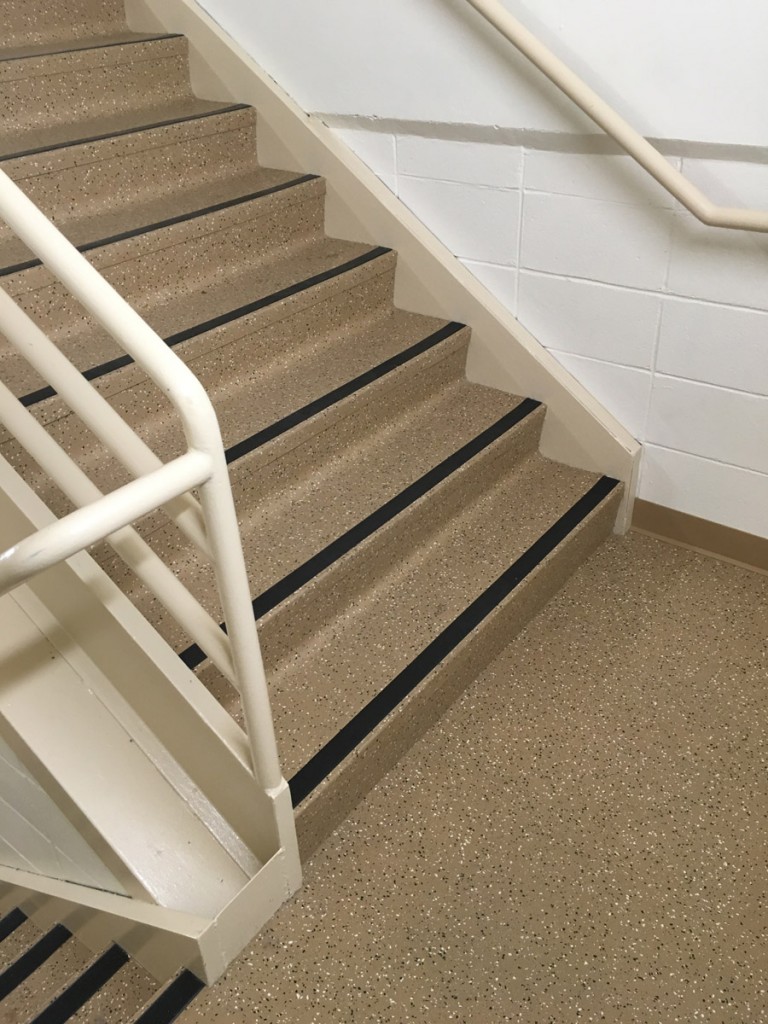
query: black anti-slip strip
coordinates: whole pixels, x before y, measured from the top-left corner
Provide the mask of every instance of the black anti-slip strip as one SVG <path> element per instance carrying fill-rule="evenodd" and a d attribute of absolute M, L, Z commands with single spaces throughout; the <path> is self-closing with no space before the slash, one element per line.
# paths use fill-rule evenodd
<path fill-rule="evenodd" d="M 178 224 L 194 220 L 204 216 L 242 205 L 317 179 L 317 175 L 307 174 L 273 186 L 241 196 L 235 197 L 210 206 L 122 232 L 111 236 L 76 246 L 80 252 L 88 252 L 118 242 Z M 0 269 L 0 277 L 6 276 L 42 265 L 42 261 L 38 259 L 30 260 Z"/>
<path fill-rule="evenodd" d="M 29 1024 L 64 1024 L 106 984 L 129 959 L 127 953 L 116 944 L 108 949 L 93 963 L 47 1007 L 32 1020 Z"/>
<path fill-rule="evenodd" d="M 105 49 L 121 46 L 137 45 L 143 43 L 149 43 L 162 40 L 181 38 L 181 34 L 161 34 L 104 43 L 90 43 L 84 46 L 71 46 L 63 49 L 40 52 L 8 57 L 0 57 L 0 63 L 23 60 L 32 60 L 65 54 L 86 52 L 90 50 Z"/>
<path fill-rule="evenodd" d="M 55 926 L 7 968 L 0 975 L 0 1000 L 5 998 L 22 983 L 66 942 L 71 938 L 71 932 L 61 924 Z"/>
<path fill-rule="evenodd" d="M 294 806 L 298 806 L 448 655 L 564 540 L 617 486 L 617 480 L 603 477 L 447 627 L 429 645 L 293 776 L 289 783 Z"/>
<path fill-rule="evenodd" d="M 410 506 L 458 470 L 540 406 L 539 402 L 526 398 L 512 410 L 421 477 L 289 574 L 254 599 L 252 603 L 254 618 L 259 619 Z M 207 655 L 194 643 L 179 655 L 186 666 L 193 669 L 203 662 Z"/>
<path fill-rule="evenodd" d="M 194 326 L 165 339 L 167 346 L 172 347 L 250 314 L 293 295 L 309 289 L 316 285 L 342 275 L 392 251 L 384 247 L 377 247 L 357 257 L 269 295 Z M 133 363 L 132 357 L 124 355 L 84 371 L 82 374 L 87 381 L 97 379 Z M 55 390 L 49 386 L 23 396 L 18 400 L 27 408 L 56 395 Z"/>
<path fill-rule="evenodd" d="M 135 1020 L 134 1024 L 171 1024 L 206 986 L 193 974 L 186 969 L 175 979 L 142 1014 Z"/>
<path fill-rule="evenodd" d="M 16 907 L 0 920 L 0 943 L 11 934 L 27 920 L 27 915 Z"/>
<path fill-rule="evenodd" d="M 43 153 L 50 152 L 75 146 L 128 135 L 223 114 L 229 113 L 248 108 L 249 104 L 234 104 L 212 110 L 186 115 L 109 132 L 51 144 L 0 156 L 0 163 L 10 160 Z"/>
<path fill-rule="evenodd" d="M 437 331 L 394 356 L 363 373 L 236 444 L 226 450 L 226 458 L 228 465 L 315 415 L 346 398 L 425 352 L 464 328 L 464 324 L 452 322 Z"/>

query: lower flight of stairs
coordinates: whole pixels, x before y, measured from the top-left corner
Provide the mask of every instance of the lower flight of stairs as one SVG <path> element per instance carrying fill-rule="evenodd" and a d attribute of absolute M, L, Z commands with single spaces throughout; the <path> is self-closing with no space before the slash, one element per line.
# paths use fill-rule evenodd
<path fill-rule="evenodd" d="M 95 957 L 60 923 L 43 933 L 19 908 L 13 908 L 0 921 L 0 1021 L 4 1024 L 23 1024 L 29 1020 L 40 1024 L 62 1024 L 67 1021 L 95 1024 L 127 1023 L 142 1024 L 170 1024 L 205 986 L 190 972 L 185 970 L 165 985 L 161 985 L 133 962 L 119 946 L 114 944 Z"/>
<path fill-rule="evenodd" d="M 545 410 L 538 402 L 466 382 L 467 327 L 398 309 L 393 302 L 396 256 L 390 250 L 328 238 L 323 231 L 324 183 L 313 175 L 263 168 L 256 163 L 256 114 L 249 108 L 200 100 L 190 93 L 184 38 L 131 35 L 116 2 L 75 0 L 39 7 L 34 20 L 7 0 L 0 7 L 17 10 L 0 62 L 5 118 L 0 133 L 0 167 L 13 177 L 202 380 L 220 419 L 242 531 L 284 770 L 291 784 L 302 852 L 308 856 L 612 528 L 622 491 L 616 481 L 547 461 L 537 451 Z M 64 929 L 40 937 L 32 923 L 11 912 L 4 922 L 3 1020 L 172 1020 L 140 1005 L 152 997 L 149 980 L 114 947 L 94 961 Z M 0 227 L 0 282 L 160 456 L 167 459 L 183 451 L 183 437 L 161 394 L 16 239 Z M 126 472 L 57 396 L 10 348 L 0 344 L 1 378 L 105 492 L 128 480 Z M 237 694 L 105 543 L 91 552 L 236 720 L 240 715 Z M 221 618 L 213 575 L 173 525 L 157 512 L 139 523 L 139 531 L 210 611 Z M 109 991 L 131 971 L 136 999 L 116 1016 L 66 1016 L 72 975 L 77 993 L 104 981 L 94 998 L 109 1007 Z M 12 438 L 0 433 L 0 450 L 58 516 L 72 508 Z M 194 982 L 184 975 L 156 999 L 193 995 Z M 55 1001 L 43 1013 L 42 990 Z"/>

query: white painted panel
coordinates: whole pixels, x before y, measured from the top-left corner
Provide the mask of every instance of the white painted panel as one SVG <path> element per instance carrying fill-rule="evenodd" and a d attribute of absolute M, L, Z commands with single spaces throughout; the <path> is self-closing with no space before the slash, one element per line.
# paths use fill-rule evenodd
<path fill-rule="evenodd" d="M 557 129 L 583 123 L 540 75 L 533 73 L 513 49 L 464 4 L 433 0 L 335 0 L 331 5 L 303 0 L 202 0 L 203 7 L 308 110 L 418 120 Z M 504 0 L 505 5 L 646 134 L 765 145 L 768 133 L 763 105 L 753 99 L 768 94 L 768 64 L 765 60 L 765 42 L 768 37 L 768 5 L 750 0 L 691 4 L 691 0 L 628 0 L 612 5 L 600 0 L 536 0 Z"/>
<path fill-rule="evenodd" d="M 337 131 L 341 138 L 363 161 L 370 168 L 383 180 L 392 191 L 396 191 L 395 139 L 391 134 L 352 129 L 345 129 Z"/>
<path fill-rule="evenodd" d="M 462 260 L 463 264 L 482 282 L 485 287 L 509 309 L 514 313 L 516 309 L 517 271 L 516 267 L 505 267 L 468 260 Z"/>
<path fill-rule="evenodd" d="M 648 421 L 646 440 L 668 447 L 768 474 L 768 398 L 750 395 L 704 384 L 656 375 Z"/>
<path fill-rule="evenodd" d="M 3 865 L 49 877 L 125 894 L 123 887 L 83 839 L 76 829 L 16 755 L 6 741 L 0 736 L 0 835 L 3 841 L 0 851 Z"/>
<path fill-rule="evenodd" d="M 727 160 L 710 160 L 686 158 L 683 162 L 683 169 L 686 176 L 704 192 L 716 204 L 728 206 L 744 206 L 768 210 L 768 162 L 761 160 L 750 162 Z"/>
<path fill-rule="evenodd" d="M 651 205 L 672 208 L 676 201 L 629 156 L 606 156 L 531 149 L 525 155 L 525 189 L 638 205 Z M 675 157 L 668 162 L 677 168 L 681 161 Z"/>
<path fill-rule="evenodd" d="M 523 208 L 521 267 L 529 269 L 651 290 L 661 288 L 664 282 L 670 243 L 670 213 L 650 207 L 640 207 L 569 196 L 525 193 Z"/>
<path fill-rule="evenodd" d="M 657 295 L 586 281 L 522 271 L 520 275 L 518 313 L 519 320 L 546 347 L 588 357 L 646 369 L 650 369 L 660 313 L 661 298 Z"/>
<path fill-rule="evenodd" d="M 513 264 L 517 256 L 520 192 L 505 191 L 466 184 L 427 180 L 400 175 L 398 181 L 399 196 L 427 227 L 431 230 L 459 257 L 500 264 Z"/>
<path fill-rule="evenodd" d="M 768 537 L 768 476 L 730 465 L 647 444 L 644 449 L 639 491 L 639 496 L 649 501 L 762 537 Z"/>
<path fill-rule="evenodd" d="M 398 174 L 505 188 L 519 188 L 521 184 L 523 159 L 522 148 L 514 146 L 461 142 L 415 136 L 397 136 L 397 166 Z"/>
<path fill-rule="evenodd" d="M 713 229 L 701 224 L 687 214 L 675 215 L 674 240 L 667 289 L 673 294 L 764 310 L 768 310 L 768 236 L 745 232 Z"/>
<path fill-rule="evenodd" d="M 651 384 L 651 375 L 646 371 L 594 360 L 553 350 L 553 354 L 635 437 L 642 438 L 648 406 Z"/>
<path fill-rule="evenodd" d="M 656 368 L 663 373 L 768 396 L 768 313 L 668 297 L 664 301 Z"/>

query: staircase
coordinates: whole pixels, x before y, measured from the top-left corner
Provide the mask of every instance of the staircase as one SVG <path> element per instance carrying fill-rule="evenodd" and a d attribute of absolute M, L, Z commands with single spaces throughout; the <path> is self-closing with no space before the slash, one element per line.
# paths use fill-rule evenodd
<path fill-rule="evenodd" d="M 241 525 L 284 771 L 290 782 L 302 855 L 309 855 L 612 529 L 623 489 L 616 481 L 548 461 L 537 452 L 546 409 L 536 401 L 467 382 L 465 374 L 468 327 L 395 308 L 395 252 L 329 237 L 324 234 L 324 182 L 317 176 L 261 167 L 256 160 L 257 113 L 248 106 L 200 100 L 190 90 L 185 38 L 131 33 L 118 0 L 2 1 L 0 164 L 194 371 L 214 400 L 221 426 Z M 162 990 L 115 945 L 94 958 L 61 924 L 44 931 L 5 897 L 0 985 L 2 1021 L 171 1021 L 201 985 L 188 971 Z M 10 232 L 0 225 L 0 282 L 164 460 L 184 451 L 180 430 L 162 395 Z M 48 386 L 9 348 L 0 346 L 0 376 L 104 492 L 128 481 L 126 472 Z M 236 692 L 105 543 L 91 552 L 206 688 L 239 721 Z M 156 512 L 138 524 L 139 532 L 219 621 L 222 617 L 212 573 L 175 526 Z M 59 517 L 72 507 L 12 437 L 1 433 L 0 452 Z"/>

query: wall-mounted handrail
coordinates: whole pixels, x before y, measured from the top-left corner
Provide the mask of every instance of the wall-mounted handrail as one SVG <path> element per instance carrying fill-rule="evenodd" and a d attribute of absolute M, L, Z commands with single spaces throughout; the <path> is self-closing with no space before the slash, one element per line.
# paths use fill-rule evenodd
<path fill-rule="evenodd" d="M 660 152 L 654 147 L 561 60 L 505 9 L 500 0 L 465 0 L 491 24 L 591 119 L 620 145 L 627 153 L 699 220 L 707 225 L 768 233 L 768 212 L 742 208 L 719 207 L 712 202 L 680 172 L 670 165 Z"/>
<path fill-rule="evenodd" d="M 56 558 L 62 560 L 74 551 L 66 536 L 69 524 L 77 529 L 78 551 L 97 538 L 126 525 L 128 512 L 132 517 L 175 500 L 192 487 L 198 488 L 205 532 L 202 542 L 209 548 L 227 628 L 227 638 L 251 749 L 254 772 L 267 793 L 276 795 L 287 787 L 281 773 L 265 675 L 254 619 L 248 580 L 220 430 L 210 398 L 194 374 L 4 172 L 0 172 L 0 216 L 169 399 L 180 418 L 187 444 L 187 454 L 147 474 L 26 539 L 0 557 L 0 588 L 5 565 L 8 586 L 51 563 L 39 554 L 41 545 L 54 545 Z M 15 334 L 18 348 L 36 344 L 33 331 L 20 338 L 17 329 L 25 314 L 7 295 L 2 307 L 12 303 L 17 312 L 4 320 L 0 307 L 0 330 Z M 93 423 L 95 406 L 89 390 L 71 386 L 66 397 L 76 415 L 87 405 Z M 16 400 L 0 393 L 0 406 L 12 420 Z M 74 385 L 74 376 L 59 373 L 59 380 Z M 136 445 L 133 454 L 146 461 L 146 453 Z M 44 360 L 37 360 L 38 370 L 43 369 Z M 93 522 L 98 511 L 100 524 Z"/>

